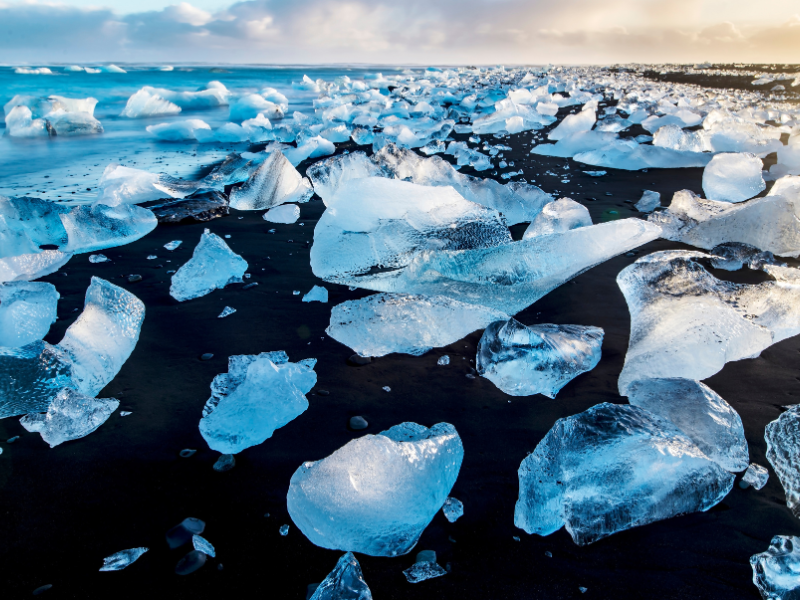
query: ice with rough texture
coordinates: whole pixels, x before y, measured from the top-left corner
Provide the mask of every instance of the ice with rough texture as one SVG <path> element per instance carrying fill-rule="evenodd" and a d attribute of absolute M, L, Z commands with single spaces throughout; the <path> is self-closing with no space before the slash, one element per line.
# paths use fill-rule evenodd
<path fill-rule="evenodd" d="M 267 222 L 285 224 L 291 224 L 296 222 L 300 216 L 300 207 L 295 204 L 285 204 L 270 209 L 263 215 L 263 219 Z"/>
<path fill-rule="evenodd" d="M 763 269 L 765 265 L 771 264 L 774 265 L 779 264 L 772 253 L 767 251 L 762 251 L 752 246 L 736 242 L 728 242 L 715 247 L 711 250 L 712 256 L 711 261 L 712 267 L 720 269 L 734 271 L 741 269 L 745 264 L 748 268 L 756 270 Z"/>
<path fill-rule="evenodd" d="M 196 534 L 192 534 L 192 540 L 193 548 L 198 551 L 202 552 L 208 556 L 215 557 L 216 555 L 214 546 L 207 540 L 201 536 Z"/>
<path fill-rule="evenodd" d="M 750 561 L 753 572 L 753 581 L 764 600 L 797 600 L 800 596 L 800 537 L 792 536 L 778 535 L 773 537 L 767 551 L 751 556 Z"/>
<path fill-rule="evenodd" d="M 372 600 L 372 594 L 364 579 L 360 565 L 352 552 L 346 552 L 338 561 L 335 567 L 318 586 L 310 600 Z"/>
<path fill-rule="evenodd" d="M 524 233 L 523 239 L 527 239 L 555 233 L 562 233 L 570 230 L 593 225 L 591 217 L 587 208 L 569 198 L 562 198 L 544 206 L 542 210 L 533 220 Z"/>
<path fill-rule="evenodd" d="M 313 194 L 309 180 L 301 176 L 280 150 L 271 151 L 258 168 L 243 185 L 232 190 L 229 199 L 231 208 L 242 210 L 265 210 L 281 204 L 295 202 L 307 202 Z"/>
<path fill-rule="evenodd" d="M 737 203 L 750 199 L 763 191 L 766 187 L 762 174 L 763 161 L 751 153 L 721 153 L 714 156 L 703 171 L 702 182 L 703 190 L 707 198 L 714 200 Z"/>
<path fill-rule="evenodd" d="M 765 439 L 767 443 L 767 451 L 766 456 L 768 461 L 777 475 L 785 491 L 787 505 L 794 515 L 800 519 L 800 451 L 800 405 L 792 405 L 776 420 L 769 423 L 765 430 Z"/>
<path fill-rule="evenodd" d="M 777 342 L 800 333 L 800 270 L 774 267 L 768 272 L 778 280 L 754 284 L 738 284 L 714 278 L 698 261 L 709 257 L 699 252 L 673 250 L 658 252 L 642 257 L 619 273 L 617 282 L 626 300 L 631 316 L 630 340 L 624 366 L 619 379 L 620 394 L 627 395 L 628 388 L 633 381 L 655 378 L 679 378 L 702 381 L 720 371 L 727 362 L 756 357 L 766 348 Z"/>
<path fill-rule="evenodd" d="M 231 283 L 242 283 L 242 278 L 248 267 L 248 263 L 240 256 L 234 253 L 228 246 L 223 239 L 206 229 L 194 251 L 191 259 L 179 268 L 172 277 L 170 289 L 170 296 L 181 302 L 204 296 Z"/>
<path fill-rule="evenodd" d="M 696 444 L 698 448 L 727 471 L 738 472 L 746 469 L 749 461 L 749 452 L 742 422 L 738 413 L 722 398 L 705 384 L 694 380 L 674 378 L 636 380 L 628 387 L 627 392 L 630 404 L 644 409 L 671 422 Z"/>
<path fill-rule="evenodd" d="M 99 571 L 118 571 L 125 568 L 140 558 L 143 554 L 147 552 L 149 548 L 143 547 L 140 547 L 123 550 L 115 553 L 103 559 L 104 561 L 103 567 L 100 568 Z"/>
<path fill-rule="evenodd" d="M 225 306 L 217 318 L 224 318 L 233 314 L 238 311 L 230 306 Z"/>
<path fill-rule="evenodd" d="M 29 413 L 19 421 L 27 431 L 40 433 L 42 438 L 52 448 L 64 442 L 85 437 L 100 427 L 119 406 L 119 401 L 113 398 L 103 399 L 93 398 L 69 388 L 64 388 L 55 397 L 44 414 L 38 413 Z"/>
<path fill-rule="evenodd" d="M 639 407 L 602 403 L 576 415 L 558 420 L 532 453 L 523 460 L 518 471 L 520 491 L 515 510 L 515 525 L 527 532 L 546 536 L 565 526 L 577 545 L 586 545 L 620 531 L 688 513 L 708 510 L 722 500 L 732 488 L 734 476 L 712 461 L 671 423 Z"/>
<path fill-rule="evenodd" d="M 769 477 L 769 473 L 767 469 L 755 463 L 751 463 L 747 468 L 742 478 L 742 481 L 757 490 L 762 489 L 766 484 Z"/>
<path fill-rule="evenodd" d="M 55 250 L 46 250 L 38 253 L 27 253 L 15 256 L 0 258 L 0 283 L 16 281 L 27 281 L 39 278 L 55 272 L 62 266 L 67 263 L 73 254 Z"/>
<path fill-rule="evenodd" d="M 429 428 L 407 421 L 377 435 L 366 435 L 350 442 L 325 459 L 304 463 L 292 476 L 287 497 L 287 507 L 293 521 L 312 543 L 323 548 L 360 552 L 372 556 L 399 556 L 411 551 L 425 528 L 442 507 L 458 475 L 464 452 L 460 437 L 452 425 L 441 423 Z"/>
<path fill-rule="evenodd" d="M 177 114 L 181 112 L 181 107 L 163 98 L 149 89 L 145 88 L 136 92 L 128 99 L 127 103 L 120 116 L 130 118 L 139 118 Z"/>
<path fill-rule="evenodd" d="M 526 396 L 540 393 L 553 399 L 560 389 L 579 374 L 592 370 L 599 363 L 604 332 L 601 328 L 575 325 L 536 324 L 528 327 L 513 318 L 506 321 L 497 321 L 486 327 L 478 346 L 476 365 L 478 374 L 488 379 L 504 392 L 514 396 Z"/>
<path fill-rule="evenodd" d="M 435 562 L 427 561 L 422 561 L 416 563 L 409 568 L 403 571 L 403 573 L 409 583 L 416 583 L 448 574 L 446 573 L 448 572 Z"/>
<path fill-rule="evenodd" d="M 262 443 L 272 436 L 273 432 L 296 418 L 309 407 L 306 395 L 316 383 L 316 375 L 313 369 L 316 359 L 306 359 L 296 363 L 290 363 L 285 352 L 277 351 L 251 355 L 230 356 L 228 373 L 217 375 L 211 385 L 211 396 L 205 405 L 199 427 L 201 434 L 211 449 L 226 454 L 236 454 L 248 448 Z"/>
<path fill-rule="evenodd" d="M 463 503 L 459 500 L 449 496 L 446 500 L 442 510 L 445 517 L 450 523 L 453 523 L 463 516 L 464 512 Z"/>
<path fill-rule="evenodd" d="M 328 291 L 325 287 L 316 285 L 312 287 L 312 289 L 302 298 L 302 302 L 315 302 L 328 303 Z"/>
<path fill-rule="evenodd" d="M 41 340 L 47 333 L 51 324 L 57 319 L 57 305 L 60 295 L 52 284 L 41 282 L 11 282 L 0 285 L 0 346 L 7 347 L 21 347 L 37 340 Z"/>
<path fill-rule="evenodd" d="M 315 193 L 325 201 L 333 197 L 343 183 L 350 180 L 381 176 L 382 172 L 379 166 L 369 159 L 363 151 L 340 155 L 319 161 L 308 167 L 307 174 L 313 186 Z"/>
<path fill-rule="evenodd" d="M 649 190 L 644 190 L 641 198 L 634 204 L 635 208 L 641 212 L 648 213 L 652 212 L 661 205 L 660 193 Z"/>
<path fill-rule="evenodd" d="M 446 346 L 459 340 L 499 319 L 507 319 L 508 315 L 500 311 L 474 304 L 470 304 L 442 296 L 428 296 L 397 294 L 376 294 L 367 297 L 342 303 L 332 308 L 330 326 L 325 330 L 328 335 L 356 351 L 360 356 L 377 357 L 396 352 L 419 356 L 433 348 Z"/>

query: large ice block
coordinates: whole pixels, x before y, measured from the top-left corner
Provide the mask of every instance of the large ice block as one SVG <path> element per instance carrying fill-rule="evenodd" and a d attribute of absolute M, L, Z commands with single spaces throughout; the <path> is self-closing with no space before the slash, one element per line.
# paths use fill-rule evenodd
<path fill-rule="evenodd" d="M 64 250 L 75 254 L 87 253 L 128 244 L 140 239 L 155 229 L 158 223 L 156 216 L 150 210 L 133 205 L 122 204 L 115 206 L 108 206 L 100 203 L 93 206 L 81 206 L 73 208 L 70 212 L 60 216 L 68 235 L 69 241 Z"/>
<path fill-rule="evenodd" d="M 73 254 L 54 250 L 46 250 L 38 253 L 31 253 L 10 257 L 0 258 L 0 283 L 15 281 L 27 281 L 39 278 L 57 271 L 62 266 L 68 262 Z"/>
<path fill-rule="evenodd" d="M 335 195 L 342 183 L 354 179 L 381 176 L 383 171 L 361 151 L 351 153 L 334 156 L 314 163 L 307 170 L 307 175 L 313 185 L 314 192 L 325 201 Z"/>
<path fill-rule="evenodd" d="M 242 186 L 232 189 L 229 197 L 230 207 L 240 210 L 265 210 L 281 204 L 295 202 L 307 202 L 313 194 L 309 180 L 302 177 L 282 153 L 276 150 L 268 154 L 265 160 Z"/>
<path fill-rule="evenodd" d="M 800 405 L 792 405 L 775 420 L 766 425 L 765 438 L 767 445 L 766 457 L 777 475 L 785 492 L 787 505 L 794 515 L 800 519 L 800 451 Z"/>
<path fill-rule="evenodd" d="M 316 375 L 313 369 L 316 359 L 306 359 L 297 363 L 290 363 L 284 351 L 262 353 L 258 355 L 239 355 L 229 357 L 228 373 L 217 375 L 211 385 L 211 396 L 205 405 L 199 427 L 201 434 L 211 448 L 224 454 L 236 454 L 271 437 L 275 430 L 282 427 L 302 414 L 309 406 L 305 396 L 316 383 Z"/>
<path fill-rule="evenodd" d="M 548 139 L 556 141 L 572 134 L 591 130 L 596 122 L 596 114 L 594 108 L 589 107 L 584 109 L 577 113 L 566 116 L 548 135 Z"/>
<path fill-rule="evenodd" d="M 534 219 L 524 233 L 523 240 L 539 236 L 565 232 L 570 230 L 593 225 L 590 214 L 586 207 L 568 198 L 562 198 L 544 206 L 542 210 Z"/>
<path fill-rule="evenodd" d="M 248 263 L 240 256 L 234 253 L 220 237 L 205 229 L 198 244 L 195 248 L 191 259 L 179 268 L 172 277 L 170 289 L 170 295 L 180 302 L 204 296 L 231 283 L 242 283 L 242 278 L 248 267 Z"/>
<path fill-rule="evenodd" d="M 93 398 L 69 388 L 64 388 L 57 394 L 48 407 L 46 413 L 29 413 L 19 421 L 28 432 L 38 432 L 44 441 L 52 448 L 64 442 L 85 437 L 100 427 L 119 406 L 119 401 L 113 398 L 103 399 Z"/>
<path fill-rule="evenodd" d="M 766 187 L 762 174 L 762 161 L 752 153 L 721 153 L 714 156 L 703 171 L 702 184 L 703 190 L 707 198 L 714 200 L 735 203 L 750 199 L 763 191 Z"/>
<path fill-rule="evenodd" d="M 773 537 L 767 551 L 751 556 L 750 561 L 753 573 L 753 582 L 761 594 L 763 600 L 796 600 L 800 595 L 800 537 L 794 536 L 778 535 Z"/>
<path fill-rule="evenodd" d="M 372 600 L 372 594 L 364 579 L 360 565 L 352 552 L 346 552 L 338 561 L 335 567 L 318 586 L 310 600 Z"/>
<path fill-rule="evenodd" d="M 60 296 L 53 284 L 41 282 L 10 282 L 0 285 L 0 347 L 21 347 L 37 340 L 41 340 L 47 333 L 51 324 L 57 319 L 57 304 Z"/>
<path fill-rule="evenodd" d="M 164 174 L 160 174 L 111 163 L 105 169 L 98 185 L 98 194 L 96 203 L 114 206 L 121 204 L 137 204 L 148 201 L 159 200 L 167 197 L 182 198 L 195 192 L 198 188 L 204 185 L 200 182 L 195 182 L 179 180 Z"/>
<path fill-rule="evenodd" d="M 577 376 L 594 368 L 601 358 L 601 347 L 604 333 L 601 328 L 576 325 L 538 324 L 526 326 L 512 318 L 506 321 L 496 321 L 486 328 L 479 342 L 476 360 L 477 373 L 488 379 L 504 392 L 513 396 L 524 396 L 539 394 L 554 398 L 560 389 Z"/>
<path fill-rule="evenodd" d="M 518 471 L 520 489 L 514 517 L 515 525 L 527 532 L 546 536 L 565 526 L 577 545 L 586 545 L 620 531 L 691 512 L 706 511 L 722 500 L 732 488 L 734 476 L 712 461 L 687 437 L 671 423 L 637 406 L 602 403 L 576 415 L 558 420 L 532 453 L 523 460 Z"/>
<path fill-rule="evenodd" d="M 399 294 L 376 294 L 357 300 L 347 301 L 332 308 L 331 321 L 326 333 L 363 356 L 376 357 L 395 352 L 419 356 L 434 347 L 441 347 L 453 343 L 499 319 L 508 319 L 507 315 L 499 311 L 441 296 L 423 296 Z"/>
<path fill-rule="evenodd" d="M 287 496 L 287 507 L 293 521 L 312 543 L 320 547 L 358 552 L 373 556 L 398 556 L 410 552 L 425 528 L 442 507 L 457 477 L 463 458 L 463 445 L 454 427 L 446 422 L 429 428 L 408 421 L 376 435 L 367 435 L 351 441 L 328 457 L 315 462 L 306 462 L 293 474 Z"/>

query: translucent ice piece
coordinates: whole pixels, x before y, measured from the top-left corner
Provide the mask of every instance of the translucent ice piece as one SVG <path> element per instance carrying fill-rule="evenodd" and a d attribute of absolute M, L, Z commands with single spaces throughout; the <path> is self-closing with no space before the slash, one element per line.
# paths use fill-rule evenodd
<path fill-rule="evenodd" d="M 800 537 L 779 535 L 772 538 L 768 551 L 751 556 L 750 561 L 753 572 L 753 581 L 761 594 L 764 600 L 794 600 L 800 592 Z"/>
<path fill-rule="evenodd" d="M 565 232 L 570 230 L 593 225 L 588 209 L 582 205 L 568 198 L 562 198 L 544 206 L 541 211 L 534 219 L 524 233 L 523 240 L 539 236 Z"/>
<path fill-rule="evenodd" d="M 702 186 L 706 197 L 713 200 L 729 202 L 741 202 L 755 196 L 765 189 L 766 185 L 762 175 L 762 161 L 752 153 L 721 153 L 714 156 L 703 171 Z"/>
<path fill-rule="evenodd" d="M 329 573 L 315 591 L 309 600 L 372 600 L 372 594 L 364 579 L 360 565 L 355 557 L 351 552 L 347 552 L 338 561 L 334 570 Z"/>
<path fill-rule="evenodd" d="M 425 580 L 442 576 L 447 574 L 447 571 L 435 562 L 424 561 L 422 562 L 418 562 L 408 569 L 404 570 L 403 573 L 409 583 L 417 583 Z"/>
<path fill-rule="evenodd" d="M 559 140 L 573 133 L 591 130 L 596 121 L 596 114 L 594 108 L 588 108 L 577 113 L 566 116 L 559 125 L 552 130 L 548 135 L 548 139 L 553 140 Z"/>
<path fill-rule="evenodd" d="M 231 308 L 233 307 L 226 306 L 218 316 L 217 318 L 224 318 L 233 314 L 238 311 L 235 310 L 237 309 Z"/>
<path fill-rule="evenodd" d="M 764 252 L 753 246 L 736 242 L 728 242 L 715 247 L 710 251 L 713 255 L 711 261 L 712 267 L 720 269 L 734 271 L 741 269 L 745 265 L 752 269 L 763 269 L 765 265 L 777 265 L 778 263 L 771 252 Z"/>
<path fill-rule="evenodd" d="M 64 388 L 55 397 L 50 404 L 45 414 L 31 413 L 22 418 L 20 422 L 27 431 L 40 433 L 42 438 L 52 448 L 64 442 L 81 438 L 86 436 L 100 427 L 119 406 L 119 401 L 113 398 L 101 399 L 88 397 L 70 388 Z"/>
<path fill-rule="evenodd" d="M 236 454 L 249 447 L 260 444 L 272 436 L 273 432 L 296 418 L 308 408 L 308 402 L 305 396 L 316 383 L 316 375 L 313 370 L 313 359 L 291 364 L 283 351 L 250 355 L 230 356 L 228 373 L 217 375 L 211 385 L 212 395 L 205 405 L 199 427 L 200 431 L 210 448 L 224 454 Z"/>
<path fill-rule="evenodd" d="M 474 304 L 470 304 L 442 296 L 429 296 L 394 294 L 376 294 L 357 300 L 347 301 L 332 308 L 330 326 L 325 330 L 331 337 L 353 349 L 362 356 L 377 357 L 396 352 L 419 356 L 433 348 L 451 344 L 499 319 L 507 319 L 507 315 L 499 311 Z"/>
<path fill-rule="evenodd" d="M 163 98 L 149 89 L 140 89 L 128 99 L 127 103 L 120 116 L 130 118 L 138 118 L 167 115 L 180 113 L 182 109 L 175 104 Z"/>
<path fill-rule="evenodd" d="M 755 463 L 751 463 L 748 467 L 743 476 L 742 481 L 748 484 L 758 491 L 766 485 L 769 477 L 769 473 L 767 469 Z"/>
<path fill-rule="evenodd" d="M 215 557 L 216 555 L 214 546 L 207 540 L 200 535 L 194 534 L 192 537 L 192 543 L 195 550 L 202 552 L 207 555 L 211 557 Z"/>
<path fill-rule="evenodd" d="M 352 179 L 359 179 L 370 177 L 381 176 L 381 169 L 361 151 L 335 156 L 319 161 L 308 167 L 307 174 L 313 186 L 315 193 L 325 201 L 333 197 L 343 183 Z"/>
<path fill-rule="evenodd" d="M 463 503 L 459 500 L 448 496 L 442 509 L 444 515 L 448 521 L 452 523 L 459 519 L 464 513 Z"/>
<path fill-rule="evenodd" d="M 415 423 L 403 423 L 377 435 L 367 435 L 351 441 L 328 457 L 316 462 L 305 462 L 292 476 L 287 497 L 287 507 L 294 522 L 312 543 L 323 548 L 347 550 L 374 556 L 397 556 L 410 552 L 426 527 L 443 505 L 457 477 L 463 457 L 463 446 L 453 425 L 441 423 L 429 429 Z"/>
<path fill-rule="evenodd" d="M 41 339 L 48 333 L 51 324 L 57 319 L 57 304 L 60 296 L 53 284 L 41 282 L 11 282 L 0 285 L 0 346 L 11 347 L 20 347 Z"/>
<path fill-rule="evenodd" d="M 689 379 L 670 378 L 666 379 L 647 379 L 633 382 L 626 390 L 630 404 L 640 407 L 671 422 L 696 444 L 698 448 L 727 471 L 738 472 L 746 469 L 750 458 L 741 418 L 733 408 L 715 392 L 703 383 Z"/>
<path fill-rule="evenodd" d="M 112 206 L 97 204 L 93 206 L 77 206 L 68 213 L 60 215 L 70 241 L 64 250 L 77 254 L 96 251 L 128 244 L 140 239 L 155 229 L 158 222 L 155 216 L 150 210 L 136 206 L 123 204 Z"/>
<path fill-rule="evenodd" d="M 286 224 L 291 224 L 296 222 L 300 216 L 300 208 L 295 204 L 285 204 L 270 209 L 263 215 L 263 219 L 268 222 Z"/>
<path fill-rule="evenodd" d="M 98 185 L 98 194 L 96 203 L 111 206 L 115 206 L 119 204 L 137 204 L 148 201 L 158 200 L 166 197 L 181 198 L 195 192 L 199 184 L 195 182 L 187 182 L 175 179 L 164 174 L 155 173 L 111 163 L 105 169 Z"/>
<path fill-rule="evenodd" d="M 204 121 L 200 119 L 184 119 L 186 120 L 174 121 L 154 125 L 150 125 L 146 127 L 147 132 L 162 140 L 171 142 L 192 141 L 202 140 L 202 136 L 196 132 L 203 130 L 210 131 L 211 127 Z"/>
<path fill-rule="evenodd" d="M 206 229 L 194 251 L 191 259 L 186 263 L 173 275 L 170 290 L 170 295 L 180 302 L 204 296 L 231 283 L 241 283 L 248 266 L 245 260 L 230 249 L 223 239 Z"/>
<path fill-rule="evenodd" d="M 264 210 L 281 204 L 295 202 L 306 202 L 313 194 L 310 182 L 302 177 L 282 153 L 278 150 L 269 153 L 264 161 L 242 186 L 231 190 L 229 199 L 231 208 L 242 210 Z"/>
<path fill-rule="evenodd" d="M 104 566 L 100 568 L 99 571 L 116 571 L 124 569 L 135 561 L 148 551 L 148 548 L 142 547 L 124 550 L 116 553 L 104 558 Z"/>
<path fill-rule="evenodd" d="M 565 526 L 577 545 L 586 545 L 620 531 L 687 513 L 707 510 L 720 502 L 731 489 L 735 477 L 709 459 L 682 433 L 669 422 L 638 407 L 603 403 L 576 415 L 558 420 L 532 453 L 523 460 L 518 471 L 520 490 L 515 510 L 515 525 L 529 533 L 548 535 Z"/>
<path fill-rule="evenodd" d="M 308 293 L 303 296 L 302 302 L 315 302 L 328 303 L 328 292 L 326 288 L 322 286 L 315 285 Z"/>
<path fill-rule="evenodd" d="M 182 240 L 175 240 L 170 242 L 169 242 L 163 246 L 166 250 L 170 251 L 174 251 L 175 250 L 182 244 Z"/>
<path fill-rule="evenodd" d="M 640 212 L 651 213 L 657 208 L 661 206 L 660 193 L 648 190 L 644 190 L 642 196 L 635 206 Z"/>
<path fill-rule="evenodd" d="M 55 250 L 46 250 L 38 253 L 31 253 L 10 257 L 0 258 L 0 283 L 16 281 L 26 281 L 36 279 L 55 272 L 62 266 L 68 262 L 73 254 Z"/>
<path fill-rule="evenodd" d="M 765 430 L 765 437 L 767 444 L 767 459 L 772 466 L 784 489 L 788 507 L 796 517 L 800 518 L 800 454 L 798 450 L 800 446 L 800 405 L 792 405 L 776 420 L 769 423 Z"/>
<path fill-rule="evenodd" d="M 563 386 L 580 374 L 592 370 L 601 359 L 601 348 L 604 332 L 598 327 L 571 325 L 537 324 L 528 327 L 512 318 L 507 321 L 497 321 L 486 327 L 478 346 L 476 368 L 479 374 L 488 379 L 508 395 L 519 396 L 542 394 L 553 399 Z"/>

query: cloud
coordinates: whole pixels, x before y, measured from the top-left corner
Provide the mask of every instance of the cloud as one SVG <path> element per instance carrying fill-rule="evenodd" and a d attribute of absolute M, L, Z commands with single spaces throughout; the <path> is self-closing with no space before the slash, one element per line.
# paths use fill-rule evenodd
<path fill-rule="evenodd" d="M 320 63 L 343 62 L 447 64 L 530 64 L 551 62 L 580 63 L 733 61 L 756 62 L 788 62 L 800 55 L 800 16 L 785 15 L 781 24 L 758 28 L 751 25 L 757 18 L 742 24 L 720 15 L 719 22 L 699 22 L 705 0 L 561 0 L 557 3 L 541 0 L 295 0 L 248 0 L 212 15 L 185 2 L 161 10 L 119 15 L 105 9 L 80 9 L 59 4 L 0 4 L 0 61 L 9 63 L 38 62 L 130 61 L 276 63 Z"/>

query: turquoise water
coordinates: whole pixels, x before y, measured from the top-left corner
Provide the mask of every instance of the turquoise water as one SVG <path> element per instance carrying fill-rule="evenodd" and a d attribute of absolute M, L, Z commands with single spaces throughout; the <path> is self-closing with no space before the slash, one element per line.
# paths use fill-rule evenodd
<path fill-rule="evenodd" d="M 119 116 L 129 97 L 145 85 L 181 91 L 194 91 L 212 81 L 220 81 L 236 95 L 256 92 L 265 87 L 274 87 L 289 99 L 288 116 L 295 111 L 313 112 L 312 101 L 318 94 L 292 89 L 292 82 L 301 80 L 304 74 L 315 80 L 320 78 L 330 81 L 343 74 L 357 80 L 371 73 L 397 74 L 401 69 L 353 67 L 246 67 L 176 66 L 173 71 L 161 71 L 158 66 L 119 65 L 128 73 L 123 74 L 105 73 L 65 72 L 62 67 L 51 67 L 53 75 L 16 74 L 12 67 L 0 67 L 0 106 L 18 94 L 40 96 L 59 95 L 72 98 L 94 97 L 99 100 L 93 115 L 103 124 L 105 133 L 92 136 L 40 138 L 15 138 L 5 135 L 0 136 L 0 194 L 12 196 L 34 196 L 61 202 L 84 202 L 95 198 L 94 188 L 107 165 L 112 162 L 180 177 L 190 177 L 204 166 L 219 160 L 233 150 L 246 150 L 249 144 L 209 144 L 164 142 L 156 139 L 145 130 L 148 125 L 192 118 L 202 119 L 214 128 L 228 122 L 228 106 L 184 112 L 177 115 L 130 119 Z M 0 132 L 5 133 L 5 124 L 0 121 Z"/>

